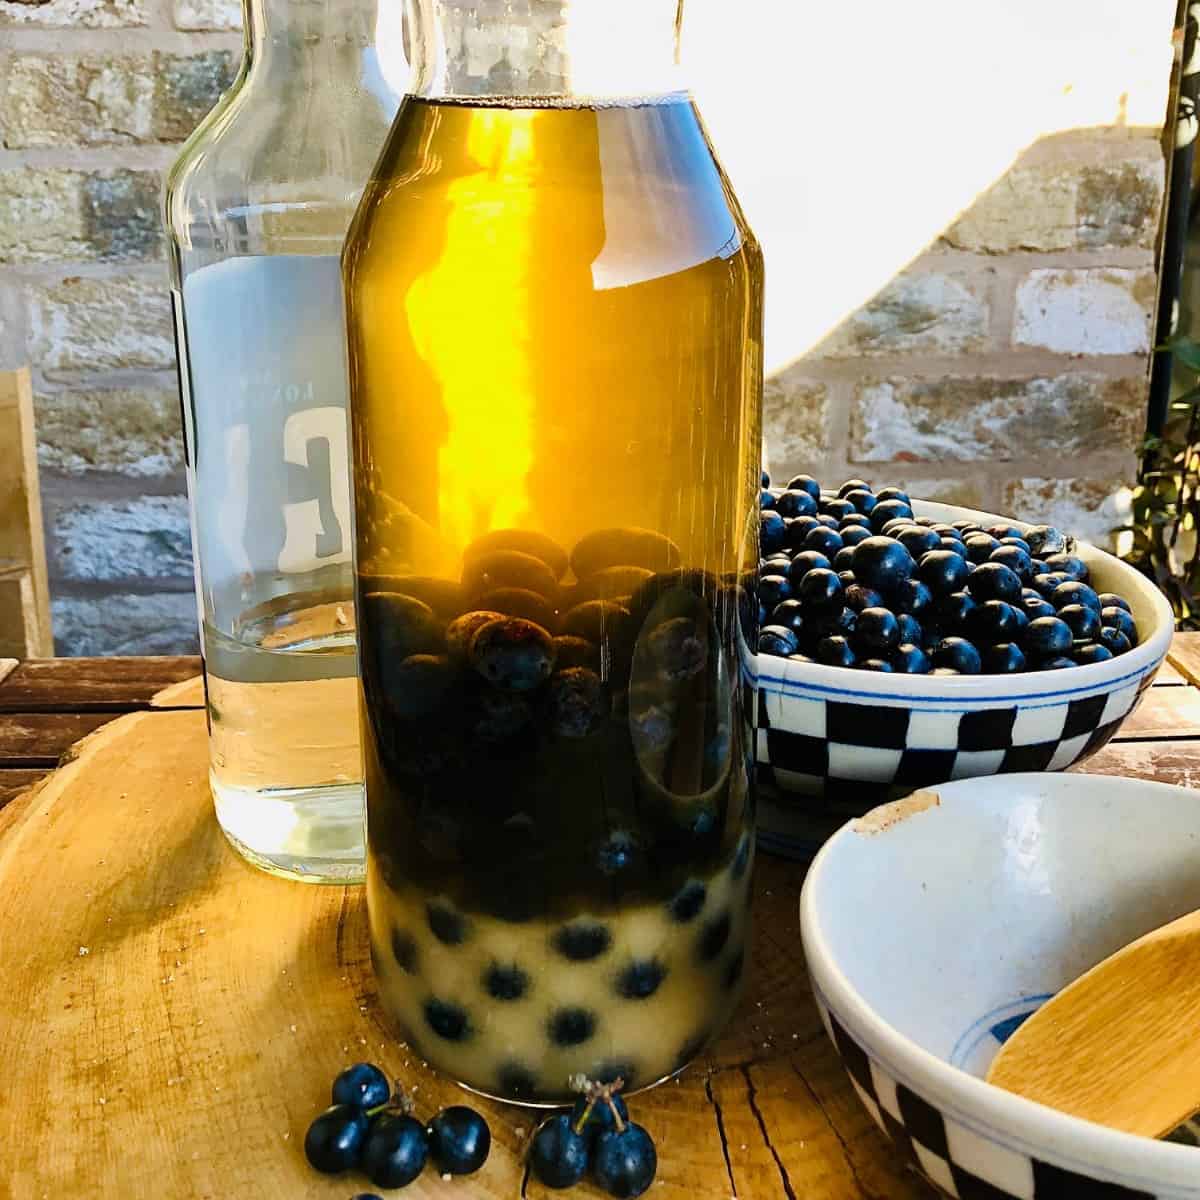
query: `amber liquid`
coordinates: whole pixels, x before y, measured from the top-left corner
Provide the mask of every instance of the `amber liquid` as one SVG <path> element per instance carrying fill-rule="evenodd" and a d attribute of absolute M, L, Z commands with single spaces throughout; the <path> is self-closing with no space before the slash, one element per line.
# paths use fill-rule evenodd
<path fill-rule="evenodd" d="M 345 251 L 355 466 L 372 944 L 383 998 L 407 1036 L 436 1065 L 472 1087 L 512 1099 L 547 1101 L 567 1096 L 569 1074 L 626 1075 L 636 1087 L 670 1074 L 719 1028 L 736 999 L 746 928 L 752 796 L 746 637 L 737 617 L 756 558 L 761 386 L 761 257 L 686 96 L 592 106 L 406 101 L 360 208 Z M 584 676 L 565 676 L 562 649 L 545 685 L 514 694 L 442 631 L 461 614 L 485 608 L 532 621 L 550 635 L 585 633 Z M 482 596 L 475 542 L 497 529 L 546 534 L 564 552 L 549 581 L 493 579 Z M 689 633 L 682 671 L 662 657 L 669 621 Z M 577 685 L 597 714 L 554 705 L 559 679 Z M 605 534 L 599 559 L 576 547 L 598 531 L 633 529 L 657 536 Z M 607 606 L 594 629 L 575 608 L 599 594 Z M 416 649 L 432 659 L 398 671 L 396 657 Z M 425 603 L 417 642 L 403 627 Z"/>

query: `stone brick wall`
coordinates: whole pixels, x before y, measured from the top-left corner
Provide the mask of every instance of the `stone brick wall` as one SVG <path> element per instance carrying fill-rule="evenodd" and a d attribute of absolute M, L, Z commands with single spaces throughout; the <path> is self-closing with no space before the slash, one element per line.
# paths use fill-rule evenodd
<path fill-rule="evenodd" d="M 920 7 L 877 4 L 868 41 L 857 6 L 826 6 L 823 29 L 800 24 L 764 45 L 757 30 L 783 20 L 777 0 L 746 0 L 746 19 L 730 26 L 724 0 L 690 0 L 697 27 L 710 30 L 702 58 L 722 65 L 700 89 L 703 109 L 769 256 L 765 455 L 777 479 L 805 469 L 834 480 L 853 474 L 906 484 L 918 494 L 1042 517 L 1100 537 L 1113 525 L 1141 431 L 1164 169 L 1157 125 L 1165 108 L 1173 0 L 1016 1 L 984 31 L 965 28 L 959 0 L 928 0 Z M 0 369 L 24 358 L 34 366 L 56 636 L 60 653 L 169 652 L 195 647 L 194 608 L 174 361 L 158 201 L 161 177 L 186 135 L 232 77 L 240 50 L 239 0 L 0 0 Z M 1005 104 L 967 92 L 985 66 L 966 53 L 986 33 Z M 934 171 L 929 148 L 945 159 L 964 158 L 962 179 Z M 964 130 L 993 152 L 987 163 L 968 152 Z M 873 235 L 895 224 L 901 254 Z M 780 81 L 768 104 L 757 90 L 765 76 Z M 810 6 L 795 6 L 795 23 L 816 21 Z M 923 90 L 939 68 L 946 73 L 928 100 Z M 900 166 L 891 151 L 908 136 Z M 962 44 L 936 40 L 951 28 Z"/>
<path fill-rule="evenodd" d="M 1062 134 L 1038 142 L 903 272 L 799 361 L 769 380 L 766 403 L 767 454 L 774 476 L 818 469 L 828 478 L 856 476 L 903 481 L 916 494 L 1018 515 L 1028 512 L 1104 540 L 1117 521 L 1122 489 L 1132 481 L 1135 449 L 1144 431 L 1147 361 L 1156 288 L 1155 245 L 1163 198 L 1164 160 L 1157 130 L 1111 128 Z"/>
<path fill-rule="evenodd" d="M 159 204 L 161 177 L 192 129 L 232 79 L 241 53 L 240 0 L 0 0 L 0 369 L 26 358 L 34 366 L 39 444 L 57 646 L 60 653 L 172 652 L 196 647 L 195 616 L 177 390 Z"/>

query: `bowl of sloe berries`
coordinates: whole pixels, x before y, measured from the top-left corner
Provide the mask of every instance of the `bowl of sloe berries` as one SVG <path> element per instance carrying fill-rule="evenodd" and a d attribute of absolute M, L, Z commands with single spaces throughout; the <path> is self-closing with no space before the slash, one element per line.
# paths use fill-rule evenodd
<path fill-rule="evenodd" d="M 1171 609 L 1157 587 L 1127 564 L 1053 527 L 913 499 L 902 489 L 853 479 L 827 490 L 812 476 L 799 475 L 777 488 L 764 473 L 761 497 L 757 653 L 760 691 L 758 754 L 760 778 L 779 792 L 808 794 L 849 813 L 864 811 L 894 792 L 968 776 L 1064 769 L 1100 750 L 1133 708 L 1164 659 L 1174 627 Z"/>

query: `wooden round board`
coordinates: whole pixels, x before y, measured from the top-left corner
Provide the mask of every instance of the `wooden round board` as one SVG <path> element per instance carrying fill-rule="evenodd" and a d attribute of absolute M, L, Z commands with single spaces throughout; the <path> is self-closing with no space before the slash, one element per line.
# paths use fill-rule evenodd
<path fill-rule="evenodd" d="M 342 1200 L 371 1189 L 363 1176 L 321 1177 L 308 1168 L 301 1151 L 306 1125 L 323 1106 L 334 1074 L 353 1061 L 370 1059 L 407 1083 L 423 1118 L 464 1095 L 424 1067 L 390 1032 L 377 1001 L 369 960 L 361 889 L 323 888 L 279 881 L 248 867 L 226 846 L 210 810 L 203 711 L 151 711 L 121 717 L 80 743 L 65 766 L 0 813 L 0 1062 L 0 1195 L 18 1200 L 75 1196 L 180 1200 L 328 1197 Z M 930 1197 L 869 1123 L 824 1036 L 804 975 L 797 920 L 799 868 L 766 859 L 759 868 L 752 982 L 744 1005 L 718 1046 L 677 1080 L 633 1101 L 634 1114 L 656 1137 L 660 1166 L 651 1197 L 778 1197 L 809 1200 Z M 448 1184 L 428 1169 L 407 1196 L 532 1197 L 550 1194 L 524 1172 L 523 1149 L 538 1117 L 516 1107 L 473 1101 L 487 1114 L 495 1144 L 480 1174 Z"/>

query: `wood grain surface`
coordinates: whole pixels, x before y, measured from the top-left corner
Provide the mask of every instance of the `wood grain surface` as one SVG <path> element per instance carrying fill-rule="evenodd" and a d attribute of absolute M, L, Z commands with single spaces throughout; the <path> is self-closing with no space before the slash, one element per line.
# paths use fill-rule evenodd
<path fill-rule="evenodd" d="M 172 657 L 79 658 L 32 659 L 22 662 L 4 682 L 0 692 L 0 712 L 122 712 L 149 706 L 153 698 L 168 685 L 193 678 L 200 672 L 200 659 L 194 656 Z"/>
<path fill-rule="evenodd" d="M 121 717 L 87 740 L 60 771 L 0 813 L 0 963 L 11 964 L 0 1001 L 0 1057 L 9 1065 L 0 1097 L 1 1193 L 22 1200 L 61 1195 L 180 1200 L 329 1197 L 344 1200 L 367 1187 L 361 1176 L 327 1180 L 306 1167 L 301 1147 L 306 1124 L 327 1102 L 332 1076 L 355 1059 L 370 1058 L 407 1083 L 424 1117 L 463 1094 L 428 1071 L 392 1037 L 376 1001 L 360 890 L 297 886 L 248 868 L 226 846 L 210 813 L 203 711 L 151 711 Z M 768 1197 L 837 1200 L 929 1198 L 929 1189 L 900 1166 L 887 1140 L 872 1127 L 828 1044 L 809 994 L 800 951 L 797 906 L 802 870 L 766 859 L 758 872 L 752 980 L 746 1001 L 721 1043 L 681 1078 L 631 1102 L 659 1145 L 660 1169 L 654 1197 Z M 536 1118 L 512 1106 L 483 1103 L 496 1143 L 484 1171 L 453 1188 L 461 1197 L 541 1197 L 545 1189 L 525 1177 L 522 1150 Z M 437 1176 L 428 1172 L 406 1196 L 450 1195 Z"/>

